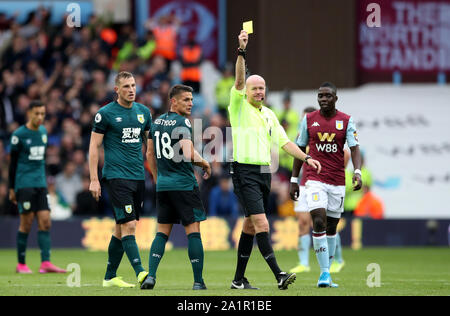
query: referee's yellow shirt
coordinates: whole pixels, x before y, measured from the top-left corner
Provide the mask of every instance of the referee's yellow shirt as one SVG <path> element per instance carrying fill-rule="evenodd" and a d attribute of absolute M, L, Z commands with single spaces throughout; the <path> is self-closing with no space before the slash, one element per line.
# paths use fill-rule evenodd
<path fill-rule="evenodd" d="M 271 165 L 271 150 L 272 144 L 279 149 L 290 141 L 284 130 L 273 111 L 263 105 L 259 110 L 247 102 L 244 89 L 240 91 L 233 86 L 230 95 L 230 104 L 228 108 L 229 115 L 232 128 L 233 146 L 233 160 L 243 164 L 266 165 Z"/>

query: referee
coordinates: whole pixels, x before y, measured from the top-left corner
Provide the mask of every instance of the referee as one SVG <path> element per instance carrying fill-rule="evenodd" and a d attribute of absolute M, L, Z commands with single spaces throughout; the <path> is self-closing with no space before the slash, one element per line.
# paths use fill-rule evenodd
<path fill-rule="evenodd" d="M 231 171 L 235 192 L 244 210 L 245 216 L 241 235 L 238 247 L 237 265 L 235 275 L 231 285 L 231 289 L 258 289 L 250 285 L 245 276 L 245 271 L 252 250 L 254 237 L 256 236 L 258 248 L 275 276 L 280 290 L 286 290 L 289 284 L 293 283 L 296 277 L 295 273 L 288 274 L 279 269 L 269 237 L 269 224 L 265 213 L 271 185 L 270 165 L 271 161 L 271 148 L 277 149 L 280 147 L 292 156 L 305 162 L 319 172 L 321 168 L 320 163 L 308 156 L 290 141 L 274 113 L 268 108 L 263 105 L 266 89 L 265 81 L 261 76 L 251 75 L 245 82 L 245 58 L 248 35 L 244 30 L 238 35 L 239 42 L 238 55 L 236 65 L 235 85 L 231 88 L 230 103 L 228 110 L 232 128 L 233 146 L 233 161 Z"/>

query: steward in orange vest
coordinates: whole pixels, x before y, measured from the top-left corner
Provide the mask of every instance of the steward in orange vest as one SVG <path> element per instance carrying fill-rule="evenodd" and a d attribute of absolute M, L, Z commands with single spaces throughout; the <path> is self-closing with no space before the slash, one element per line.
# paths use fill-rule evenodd
<path fill-rule="evenodd" d="M 181 72 L 180 77 L 184 85 L 191 86 L 194 90 L 194 92 L 199 93 L 200 91 L 201 73 L 200 66 L 203 59 L 203 55 L 201 46 L 197 44 L 194 40 L 190 40 L 186 45 L 182 47 L 181 54 L 181 60 L 182 68 Z"/>
<path fill-rule="evenodd" d="M 156 43 L 156 47 L 154 55 L 163 57 L 167 60 L 172 61 L 176 58 L 176 46 L 177 34 L 175 26 L 166 25 L 162 27 L 158 26 L 153 29 L 154 34 Z"/>

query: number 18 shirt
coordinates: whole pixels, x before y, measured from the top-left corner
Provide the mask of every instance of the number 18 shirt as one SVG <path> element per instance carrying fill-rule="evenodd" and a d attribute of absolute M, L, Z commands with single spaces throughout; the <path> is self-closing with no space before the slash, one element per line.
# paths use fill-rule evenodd
<path fill-rule="evenodd" d="M 156 188 L 156 192 L 167 191 L 190 191 L 199 186 L 195 177 L 192 162 L 185 159 L 182 152 L 180 141 L 182 139 L 187 139 L 192 140 L 192 128 L 189 119 L 173 112 L 168 112 L 155 120 L 152 126 L 152 135 L 157 164 L 157 170 L 158 174 Z"/>
<path fill-rule="evenodd" d="M 359 145 L 356 129 L 352 117 L 342 112 L 336 110 L 335 116 L 328 118 L 321 115 L 319 109 L 304 116 L 297 141 L 297 145 L 301 147 L 305 147 L 309 144 L 309 155 L 320 162 L 322 167 L 321 173 L 317 174 L 316 170 L 308 166 L 304 166 L 304 171 L 308 180 L 313 180 L 328 184 L 339 186 L 345 185 L 344 147 L 346 140 L 349 147 L 353 147 Z"/>

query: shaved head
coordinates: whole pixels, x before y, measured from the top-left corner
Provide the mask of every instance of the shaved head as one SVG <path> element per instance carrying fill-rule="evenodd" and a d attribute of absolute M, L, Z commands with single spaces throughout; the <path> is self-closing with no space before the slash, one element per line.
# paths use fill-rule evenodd
<path fill-rule="evenodd" d="M 264 78 L 258 75 L 252 75 L 248 77 L 246 81 L 246 85 L 250 85 L 261 84 L 265 85 L 265 81 Z"/>
<path fill-rule="evenodd" d="M 265 81 L 261 76 L 257 75 L 252 75 L 247 78 L 246 83 L 246 87 L 247 101 L 254 106 L 258 108 L 260 108 L 262 105 L 265 97 L 265 93 L 266 87 Z"/>

